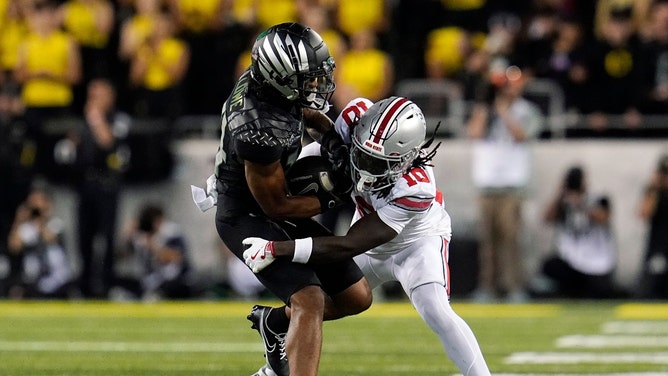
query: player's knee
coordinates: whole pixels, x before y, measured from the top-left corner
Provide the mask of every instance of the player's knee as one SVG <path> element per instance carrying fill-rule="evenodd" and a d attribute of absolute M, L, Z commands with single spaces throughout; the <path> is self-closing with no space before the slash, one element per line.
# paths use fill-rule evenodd
<path fill-rule="evenodd" d="M 292 315 L 307 313 L 317 313 L 322 317 L 325 305 L 325 294 L 319 286 L 308 286 L 293 294 L 290 299 L 290 306 Z"/>

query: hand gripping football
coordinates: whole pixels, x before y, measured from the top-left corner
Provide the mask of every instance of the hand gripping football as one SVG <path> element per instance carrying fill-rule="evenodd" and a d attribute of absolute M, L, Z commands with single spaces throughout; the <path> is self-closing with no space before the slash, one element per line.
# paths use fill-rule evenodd
<path fill-rule="evenodd" d="M 333 174 L 326 158 L 319 156 L 307 156 L 297 160 L 286 173 L 286 180 L 290 194 L 295 195 L 317 195 L 323 192 L 333 192 L 335 185 Z"/>
<path fill-rule="evenodd" d="M 316 196 L 320 202 L 322 211 L 330 209 L 343 203 L 344 200 L 338 196 L 337 181 L 336 177 L 327 159 L 321 156 L 307 156 L 297 160 L 286 173 L 286 180 L 289 191 L 291 195 L 300 196 Z M 341 182 L 345 185 L 347 182 Z"/>

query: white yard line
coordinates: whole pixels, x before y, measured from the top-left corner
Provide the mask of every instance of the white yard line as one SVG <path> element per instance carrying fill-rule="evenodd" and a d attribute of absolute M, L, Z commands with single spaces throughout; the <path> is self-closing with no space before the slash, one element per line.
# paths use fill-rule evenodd
<path fill-rule="evenodd" d="M 556 344 L 557 348 L 603 348 L 626 347 L 668 347 L 668 336 L 642 336 L 620 335 L 569 335 L 557 339 Z"/>
<path fill-rule="evenodd" d="M 585 363 L 608 364 L 627 364 L 632 363 L 655 364 L 668 364 L 668 352 L 640 353 L 584 353 L 578 352 L 574 353 L 552 352 L 518 352 L 512 354 L 503 360 L 508 364 L 576 364 Z"/>
<path fill-rule="evenodd" d="M 654 334 L 652 335 L 668 334 L 668 321 L 613 321 L 604 323 L 602 327 L 602 332 L 606 334 Z"/>

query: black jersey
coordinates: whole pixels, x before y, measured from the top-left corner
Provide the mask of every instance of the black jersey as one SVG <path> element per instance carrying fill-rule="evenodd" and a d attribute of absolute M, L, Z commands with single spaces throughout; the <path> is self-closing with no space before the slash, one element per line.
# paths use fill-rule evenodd
<path fill-rule="evenodd" d="M 226 208 L 234 211 L 243 210 L 247 213 L 261 213 L 258 205 L 251 193 L 245 178 L 244 165 L 245 160 L 257 163 L 268 164 L 279 160 L 284 170 L 288 169 L 296 159 L 301 149 L 301 140 L 304 128 L 301 108 L 295 107 L 287 109 L 259 100 L 251 86 L 255 85 L 248 70 L 238 80 L 230 96 L 223 105 L 221 116 L 221 126 L 222 130 L 220 143 L 216 156 L 216 175 L 219 181 L 218 190 L 225 202 L 218 202 L 219 206 L 224 205 L 233 206 L 236 210 L 231 207 Z"/>

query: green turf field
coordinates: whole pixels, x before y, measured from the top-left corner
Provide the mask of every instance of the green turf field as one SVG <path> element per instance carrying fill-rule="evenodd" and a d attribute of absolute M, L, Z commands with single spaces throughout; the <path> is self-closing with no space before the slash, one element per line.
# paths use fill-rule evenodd
<path fill-rule="evenodd" d="M 61 302 L 0 302 L 0 376 L 77 375 L 213 375 L 248 376 L 263 363 L 261 342 L 245 318 L 252 306 L 251 302 L 123 303 Z M 581 374 L 612 375 L 668 375 L 668 305 L 623 303 L 560 302 L 556 303 L 517 305 L 482 305 L 455 303 L 454 308 L 474 329 L 493 373 L 506 375 Z M 325 323 L 323 352 L 320 370 L 321 376 L 370 375 L 451 375 L 460 373 L 445 356 L 439 342 L 408 303 L 377 303 L 368 311 L 356 317 Z"/>

